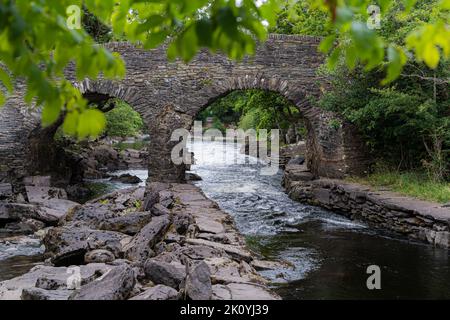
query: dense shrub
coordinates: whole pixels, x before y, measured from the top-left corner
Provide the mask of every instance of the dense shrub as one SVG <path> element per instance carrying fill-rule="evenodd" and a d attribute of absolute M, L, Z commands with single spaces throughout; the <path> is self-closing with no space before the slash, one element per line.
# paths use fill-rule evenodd
<path fill-rule="evenodd" d="M 126 103 L 122 101 L 115 101 L 115 105 L 114 109 L 106 113 L 107 124 L 106 127 L 106 135 L 111 136 L 124 137 L 135 136 L 142 132 L 144 125 L 143 121 L 139 114 L 135 111 Z"/>

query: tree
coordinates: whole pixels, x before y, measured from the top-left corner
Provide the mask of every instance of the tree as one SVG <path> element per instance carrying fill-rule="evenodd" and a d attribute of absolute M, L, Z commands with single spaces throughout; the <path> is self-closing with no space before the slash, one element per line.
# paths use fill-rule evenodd
<path fill-rule="evenodd" d="M 308 0 L 311 6 L 320 10 L 327 10 L 333 32 L 324 39 L 321 44 L 321 50 L 326 53 L 330 53 L 329 62 L 330 67 L 335 67 L 340 57 L 344 57 L 348 68 L 353 69 L 359 64 L 365 65 L 365 70 L 372 70 L 382 65 L 386 65 L 386 75 L 382 82 L 386 84 L 393 81 L 399 76 L 408 61 L 424 62 L 430 69 L 436 69 L 441 61 L 450 58 L 450 0 L 424 0 L 420 1 L 414 0 L 404 0 L 400 1 L 388 0 L 377 0 L 378 6 L 374 6 L 372 0 L 349 1 L 341 0 L 326 0 L 322 1 Z M 412 27 L 406 35 L 396 41 L 392 39 L 387 39 L 377 31 L 384 23 L 391 24 L 393 19 L 400 19 L 407 20 L 413 9 L 433 2 L 433 7 L 428 13 L 431 17 L 428 22 L 410 24 Z M 380 20 L 384 14 L 388 15 L 388 19 Z M 395 12 L 396 16 L 389 16 L 388 12 Z"/>
<path fill-rule="evenodd" d="M 141 117 L 137 112 L 132 109 L 130 105 L 122 101 L 115 99 L 114 104 L 114 108 L 110 111 L 106 113 L 106 134 L 109 136 L 120 137 L 124 137 L 135 136 L 142 132 L 144 125 L 143 121 Z"/>
<path fill-rule="evenodd" d="M 0 0 L 0 81 L 8 93 L 13 92 L 16 79 L 24 79 L 27 88 L 26 103 L 42 106 L 42 121 L 45 126 L 57 121 L 62 111 L 65 115 L 64 132 L 82 137 L 99 135 L 104 130 L 105 121 L 103 113 L 98 110 L 89 108 L 80 93 L 64 76 L 64 70 L 70 62 L 75 64 L 77 80 L 81 80 L 87 77 L 96 78 L 101 71 L 106 78 L 121 78 L 125 72 L 122 58 L 97 45 L 88 31 L 92 31 L 89 17 L 85 18 L 84 28 L 81 22 L 82 8 L 86 9 L 102 23 L 110 28 L 115 38 L 126 39 L 146 48 L 153 48 L 166 41 L 170 42 L 168 54 L 171 59 L 179 57 L 186 61 L 190 60 L 202 47 L 225 52 L 229 57 L 237 59 L 254 52 L 257 40 L 264 40 L 266 33 L 265 21 L 269 23 L 273 22 L 275 15 L 276 0 L 267 0 L 257 6 L 253 0 L 243 0 L 239 2 L 224 0 L 58 0 L 22 1 Z M 0 106 L 5 103 L 5 92 L 0 86 Z"/>
<path fill-rule="evenodd" d="M 98 135 L 104 129 L 104 116 L 100 111 L 89 108 L 78 90 L 64 78 L 64 70 L 71 61 L 75 64 L 77 77 L 80 81 L 86 77 L 95 78 L 102 72 L 106 78 L 116 78 L 124 75 L 124 65 L 120 57 L 95 44 L 93 39 L 82 26 L 80 17 L 83 7 L 111 29 L 115 38 L 126 39 L 147 48 L 152 48 L 169 41 L 168 56 L 172 59 L 179 57 L 188 62 L 202 48 L 207 48 L 214 52 L 223 51 L 231 58 L 238 59 L 254 52 L 257 41 L 266 39 L 267 27 L 275 24 L 279 0 L 241 0 L 237 1 L 221 0 L 51 0 L 29 1 L 0 0 L 0 81 L 8 92 L 13 92 L 16 79 L 23 78 L 27 86 L 26 101 L 43 107 L 42 118 L 44 126 L 53 123 L 65 111 L 64 130 L 68 133 L 82 137 Z M 325 52 L 331 52 L 329 60 L 331 66 L 335 65 L 342 54 L 349 68 L 353 68 L 360 62 L 369 71 L 387 62 L 386 84 L 398 77 L 407 61 L 423 61 L 434 70 L 442 59 L 450 57 L 450 43 L 449 18 L 450 0 L 440 0 L 436 19 L 418 26 L 409 32 L 402 45 L 386 41 L 376 31 L 368 28 L 366 21 L 372 22 L 377 13 L 366 12 L 371 0 L 303 0 L 311 6 L 329 14 L 329 34 L 322 42 L 321 49 Z M 402 14 L 407 15 L 416 4 L 417 0 L 402 0 Z M 378 0 L 382 14 L 395 4 L 395 0 Z M 4 104 L 5 92 L 0 88 L 0 105 Z M 288 16 L 290 6 L 297 1 L 287 0 Z M 302 32 L 322 31 L 303 27 Z"/>

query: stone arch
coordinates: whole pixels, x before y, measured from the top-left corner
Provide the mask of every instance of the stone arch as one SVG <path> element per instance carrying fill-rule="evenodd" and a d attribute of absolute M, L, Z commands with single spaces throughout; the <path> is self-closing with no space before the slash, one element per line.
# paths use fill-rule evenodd
<path fill-rule="evenodd" d="M 234 90 L 256 88 L 278 92 L 296 105 L 308 123 L 309 129 L 308 139 L 311 163 L 309 168 L 318 175 L 335 178 L 365 172 L 368 162 L 363 143 L 354 127 L 342 120 L 339 127 L 331 125 L 332 120 L 338 118 L 334 114 L 315 107 L 307 98 L 318 97 L 328 81 L 317 74 L 317 68 L 323 63 L 324 57 L 317 51 L 321 38 L 314 37 L 276 34 L 269 36 L 265 43 L 259 43 L 254 56 L 245 58 L 241 61 L 232 61 L 222 54 L 213 54 L 206 51 L 199 52 L 188 65 L 180 61 L 167 61 L 167 45 L 150 50 L 145 50 L 125 42 L 116 42 L 105 44 L 106 48 L 121 55 L 126 65 L 126 75 L 121 81 L 109 81 L 105 79 L 77 81 L 74 65 L 69 66 L 65 73 L 67 77 L 92 99 L 104 100 L 111 96 L 127 101 L 141 116 L 149 129 L 150 139 L 150 162 L 149 166 L 150 180 L 173 181 L 183 180 L 184 168 L 172 166 L 170 158 L 171 144 L 169 140 L 171 132 L 177 128 L 188 128 L 199 111 L 214 100 Z M 27 156 L 29 148 L 29 133 L 39 125 L 39 112 L 31 111 L 23 101 L 24 84 L 19 83 L 15 94 L 9 97 L 6 106 L 0 109 L 0 117 L 4 120 L 0 124 L 0 181 L 7 171 L 19 176 L 27 173 Z"/>
<path fill-rule="evenodd" d="M 53 124 L 47 127 L 42 128 L 40 121 L 31 126 L 27 138 L 28 141 L 24 156 L 26 166 L 25 169 L 26 173 L 31 175 L 38 174 L 52 175 L 52 183 L 64 185 L 71 181 L 63 181 L 61 173 L 70 174 L 67 170 L 67 166 L 64 152 L 53 139 L 56 132 L 63 122 L 63 115 Z M 104 80 L 94 81 L 86 79 L 82 81 L 74 84 L 88 101 L 93 103 L 100 104 L 104 103 L 113 98 L 117 98 L 126 102 L 137 112 L 143 117 L 142 99 L 132 86 L 126 87 L 119 83 Z"/>
<path fill-rule="evenodd" d="M 296 106 L 304 119 L 308 130 L 307 141 L 307 164 L 312 173 L 318 176 L 336 178 L 341 178 L 349 174 L 360 174 L 367 170 L 367 160 L 360 155 L 365 146 L 355 133 L 355 129 L 336 115 L 313 105 L 312 99 L 318 95 L 317 91 L 306 92 L 304 88 L 293 85 L 289 81 L 277 76 L 270 76 L 260 72 L 255 75 L 248 74 L 226 78 L 207 84 L 202 90 L 197 92 L 196 106 L 191 106 L 187 112 L 179 112 L 176 108 L 168 106 L 164 108 L 151 126 L 157 131 L 153 133 L 159 137 L 150 145 L 155 157 L 150 160 L 149 168 L 151 180 L 178 181 L 184 179 L 184 165 L 176 166 L 169 162 L 161 163 L 162 159 L 170 159 L 170 152 L 175 143 L 169 141 L 172 130 L 179 128 L 190 129 L 197 114 L 216 100 L 236 90 L 259 89 L 278 93 Z M 335 119 L 341 123 L 339 127 L 333 125 Z M 163 165 L 164 170 L 160 171 Z"/>

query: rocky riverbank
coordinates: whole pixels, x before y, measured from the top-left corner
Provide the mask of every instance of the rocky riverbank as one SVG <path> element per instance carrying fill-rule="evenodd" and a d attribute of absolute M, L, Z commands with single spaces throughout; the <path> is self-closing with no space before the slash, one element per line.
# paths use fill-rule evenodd
<path fill-rule="evenodd" d="M 283 183 L 289 195 L 293 200 L 323 207 L 335 211 L 355 220 L 361 220 L 375 227 L 382 228 L 412 239 L 421 241 L 445 248 L 450 248 L 450 208 L 446 206 L 399 195 L 388 191 L 375 191 L 365 186 L 340 180 L 334 180 L 314 177 L 305 166 L 292 163 L 286 166 Z"/>
<path fill-rule="evenodd" d="M 65 211 L 54 209 L 60 216 L 50 219 L 51 226 L 39 231 L 42 235 L 46 261 L 24 275 L 0 283 L 0 299 L 49 300 L 77 299 L 82 300 L 153 300 L 186 299 L 198 300 L 221 299 L 280 299 L 267 286 L 267 282 L 256 271 L 280 267 L 278 263 L 259 261 L 245 246 L 244 238 L 237 232 L 231 217 L 218 208 L 217 204 L 206 198 L 198 188 L 189 184 L 173 184 L 151 183 L 146 188 L 140 187 L 117 191 L 82 205 L 77 205 Z"/>

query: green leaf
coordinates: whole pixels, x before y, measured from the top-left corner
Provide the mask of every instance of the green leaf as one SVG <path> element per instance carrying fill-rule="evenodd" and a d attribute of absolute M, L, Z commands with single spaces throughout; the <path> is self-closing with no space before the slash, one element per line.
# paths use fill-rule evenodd
<path fill-rule="evenodd" d="M 63 125 L 63 131 L 67 134 L 72 136 L 76 136 L 77 132 L 78 125 L 79 119 L 79 113 L 76 109 L 66 115 Z"/>
<path fill-rule="evenodd" d="M 1 90 L 0 91 L 0 107 L 4 105 L 6 101 L 6 100 L 5 96 Z"/>
<path fill-rule="evenodd" d="M 9 75 L 0 65 L 0 82 L 3 83 L 3 84 L 9 92 L 12 92 L 13 90 L 13 86 Z"/>
<path fill-rule="evenodd" d="M 100 111 L 96 109 L 87 109 L 79 115 L 77 131 L 79 139 L 82 139 L 90 137 L 92 138 L 96 137 L 101 134 L 104 130 L 106 126 L 106 120 L 104 114 Z"/>
<path fill-rule="evenodd" d="M 320 51 L 324 53 L 328 53 L 332 48 L 336 37 L 335 35 L 330 35 L 321 41 L 319 48 Z"/>
<path fill-rule="evenodd" d="M 398 47 L 389 46 L 388 51 L 388 58 L 387 73 L 386 77 L 381 81 L 382 85 L 388 84 L 395 80 L 400 74 L 407 60 L 407 57 L 403 50 Z"/>
<path fill-rule="evenodd" d="M 423 59 L 429 68 L 434 69 L 438 66 L 439 63 L 440 57 L 439 51 L 433 43 L 429 43 L 425 45 L 425 46 L 423 54 Z"/>
<path fill-rule="evenodd" d="M 46 126 L 53 124 L 58 118 L 60 114 L 61 110 L 61 101 L 58 97 L 57 99 L 47 100 L 42 111 L 42 123 L 45 127 Z"/>

